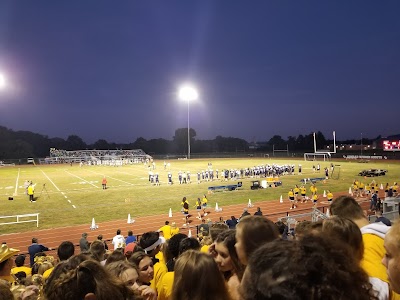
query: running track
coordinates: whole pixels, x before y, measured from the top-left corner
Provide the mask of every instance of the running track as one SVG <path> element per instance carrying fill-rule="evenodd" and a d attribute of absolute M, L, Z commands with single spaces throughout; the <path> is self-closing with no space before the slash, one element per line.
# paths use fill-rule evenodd
<path fill-rule="evenodd" d="M 31 243 L 32 236 L 38 238 L 40 243 L 50 248 L 56 248 L 64 241 L 72 241 L 75 245 L 79 243 L 82 233 L 88 233 L 88 241 L 90 242 L 96 239 L 99 234 L 103 234 L 103 240 L 111 240 L 115 235 L 117 229 L 121 229 L 122 234 L 126 236 L 128 230 L 132 230 L 135 235 L 140 235 L 148 231 L 156 230 L 163 226 L 165 221 L 175 222 L 180 228 L 180 232 L 187 234 L 189 229 L 183 227 L 184 220 L 181 212 L 173 212 L 172 218 L 168 218 L 168 211 L 166 214 L 160 215 L 147 216 L 136 218 L 134 224 L 127 224 L 127 215 L 125 219 L 98 223 L 99 228 L 95 230 L 90 230 L 91 224 L 67 227 L 49 229 L 18 233 L 0 235 L 0 242 L 6 242 L 10 247 L 18 249 L 23 253 L 26 253 L 28 247 Z M 302 203 L 298 203 L 298 208 L 293 210 L 289 210 L 290 204 L 288 200 L 284 199 L 283 204 L 278 200 L 257 202 L 252 204 L 255 205 L 247 210 L 253 215 L 257 207 L 260 207 L 264 215 L 269 216 L 273 222 L 282 217 L 287 216 L 287 213 L 294 214 L 306 213 L 311 211 L 312 202 Z M 232 215 L 238 218 L 242 213 L 244 208 L 247 208 L 247 203 L 222 207 L 222 212 L 215 212 L 214 207 L 211 207 L 212 203 L 209 203 L 208 212 L 206 219 L 209 218 L 213 221 L 218 221 L 221 216 L 226 220 Z M 191 210 L 192 215 L 190 218 L 190 228 L 193 235 L 196 235 L 196 225 L 200 225 L 201 221 L 197 219 L 197 211 Z M 327 200 L 320 197 L 318 208 L 328 207 Z M 361 202 L 362 207 L 366 210 L 368 204 L 365 202 Z M 48 254 L 56 256 L 56 251 L 48 251 Z M 335 197 L 346 194 L 345 192 L 342 193 L 335 193 Z M 362 201 L 367 199 L 358 199 Z M 76 252 L 79 253 L 79 247 Z"/>

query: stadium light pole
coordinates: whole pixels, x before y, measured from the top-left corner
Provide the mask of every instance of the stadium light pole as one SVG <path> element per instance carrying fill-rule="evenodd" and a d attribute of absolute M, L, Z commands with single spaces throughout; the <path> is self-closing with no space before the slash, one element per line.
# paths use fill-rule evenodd
<path fill-rule="evenodd" d="M 190 159 L 190 152 L 191 154 L 190 147 L 190 102 L 198 99 L 198 93 L 196 88 L 191 85 L 183 85 L 179 90 L 179 99 L 180 99 L 187 102 L 187 108 L 188 106 L 187 113 L 187 117 L 188 129 L 187 133 L 188 143 L 188 154 L 187 158 Z"/>
<path fill-rule="evenodd" d="M 4 75 L 0 72 L 0 90 L 5 88 L 6 86 L 6 79 Z"/>

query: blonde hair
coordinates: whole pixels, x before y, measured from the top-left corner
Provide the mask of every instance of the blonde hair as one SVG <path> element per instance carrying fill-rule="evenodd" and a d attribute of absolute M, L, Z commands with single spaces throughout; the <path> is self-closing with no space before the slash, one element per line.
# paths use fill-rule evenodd
<path fill-rule="evenodd" d="M 230 299 L 225 281 L 217 265 L 212 256 L 193 250 L 188 250 L 181 255 L 176 261 L 174 269 L 174 280 L 171 298 L 173 300 L 201 300 L 205 299 L 212 300 L 228 300 Z"/>

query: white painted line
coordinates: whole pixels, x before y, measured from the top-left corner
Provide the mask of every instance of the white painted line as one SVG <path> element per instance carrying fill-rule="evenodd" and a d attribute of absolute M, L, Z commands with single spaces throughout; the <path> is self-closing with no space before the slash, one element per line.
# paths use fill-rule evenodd
<path fill-rule="evenodd" d="M 18 168 L 18 174 L 16 180 L 15 190 L 14 195 L 17 195 L 18 184 L 20 173 L 20 168 Z"/>
<path fill-rule="evenodd" d="M 56 185 L 48 176 L 44 171 L 40 169 L 40 170 L 43 174 L 52 184 L 57 190 L 58 191 L 60 192 L 60 190 Z"/>
<path fill-rule="evenodd" d="M 67 171 L 64 171 L 67 173 L 87 183 L 97 188 L 101 188 L 100 187 L 95 185 L 88 181 L 78 176 Z"/>
<path fill-rule="evenodd" d="M 64 195 L 66 193 L 62 192 L 60 193 Z"/>
<path fill-rule="evenodd" d="M 70 203 L 72 202 L 70 200 L 66 200 Z"/>
<path fill-rule="evenodd" d="M 63 196 L 67 199 L 69 197 L 65 196 Z"/>
<path fill-rule="evenodd" d="M 76 206 L 74 205 L 71 206 L 75 209 L 76 209 Z"/>

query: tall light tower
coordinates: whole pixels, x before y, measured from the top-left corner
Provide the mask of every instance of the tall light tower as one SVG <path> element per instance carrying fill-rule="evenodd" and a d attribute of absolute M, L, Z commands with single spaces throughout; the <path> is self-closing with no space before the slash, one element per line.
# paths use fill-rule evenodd
<path fill-rule="evenodd" d="M 196 88 L 191 85 L 183 85 L 179 90 L 179 99 L 180 99 L 187 102 L 188 107 L 187 114 L 187 118 L 188 126 L 187 124 L 188 130 L 187 134 L 188 142 L 188 157 L 186 158 L 190 159 L 190 152 L 191 154 L 190 147 L 190 102 L 198 99 L 198 93 L 196 89 Z"/>
<path fill-rule="evenodd" d="M 5 88 L 6 84 L 6 80 L 4 75 L 0 72 L 0 90 L 4 88 Z"/>

